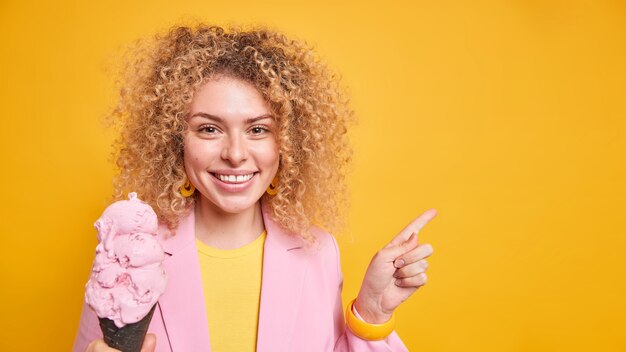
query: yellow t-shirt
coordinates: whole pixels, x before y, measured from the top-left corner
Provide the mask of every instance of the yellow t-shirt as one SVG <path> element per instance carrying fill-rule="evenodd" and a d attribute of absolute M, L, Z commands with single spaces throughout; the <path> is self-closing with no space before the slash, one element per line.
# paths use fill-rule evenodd
<path fill-rule="evenodd" d="M 257 332 L 260 301 L 262 268 L 263 250 L 266 232 L 264 232 L 254 241 L 240 248 L 229 250 L 224 250 L 210 247 L 196 239 L 196 243 L 198 250 L 209 330 L 211 347 L 212 351 L 218 352 L 239 351 L 256 351 Z"/>

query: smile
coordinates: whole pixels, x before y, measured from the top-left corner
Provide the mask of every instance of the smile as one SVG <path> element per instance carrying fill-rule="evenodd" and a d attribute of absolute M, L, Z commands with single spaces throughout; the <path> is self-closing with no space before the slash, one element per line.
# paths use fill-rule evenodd
<path fill-rule="evenodd" d="M 209 173 L 213 176 L 214 184 L 220 192 L 235 193 L 245 192 L 256 184 L 256 175 L 260 171 L 246 170 L 215 170 Z"/>
<path fill-rule="evenodd" d="M 245 175 L 226 175 L 214 173 L 212 173 L 212 175 L 221 181 L 225 183 L 236 184 L 244 183 L 251 179 L 254 175 L 254 173 L 252 173 Z"/>

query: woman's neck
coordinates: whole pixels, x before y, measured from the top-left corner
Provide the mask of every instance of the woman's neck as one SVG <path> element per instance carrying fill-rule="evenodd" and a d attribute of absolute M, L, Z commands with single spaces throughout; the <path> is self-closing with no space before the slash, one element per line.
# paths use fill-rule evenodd
<path fill-rule="evenodd" d="M 251 207 L 239 213 L 230 213 L 224 212 L 205 198 L 199 197 L 196 202 L 195 210 L 195 234 L 197 239 L 209 246 L 221 249 L 233 249 L 241 247 L 255 240 L 262 232 L 264 228 L 260 200 Z"/>

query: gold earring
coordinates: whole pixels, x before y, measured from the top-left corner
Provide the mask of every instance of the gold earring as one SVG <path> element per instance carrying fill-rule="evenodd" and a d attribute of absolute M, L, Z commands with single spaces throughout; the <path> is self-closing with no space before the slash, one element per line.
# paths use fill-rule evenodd
<path fill-rule="evenodd" d="M 191 184 L 191 183 L 187 177 L 185 175 L 185 181 L 183 185 L 181 186 L 180 191 L 181 195 L 184 197 L 189 197 L 193 195 L 195 191 L 195 188 L 193 184 Z"/>
<path fill-rule="evenodd" d="M 277 194 L 278 190 L 277 189 L 278 181 L 278 177 L 275 177 L 270 184 L 266 191 L 269 195 L 273 195 Z"/>

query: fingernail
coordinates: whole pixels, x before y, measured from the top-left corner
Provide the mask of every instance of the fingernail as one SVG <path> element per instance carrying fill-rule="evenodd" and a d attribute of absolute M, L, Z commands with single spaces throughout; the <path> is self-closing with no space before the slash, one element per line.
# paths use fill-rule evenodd
<path fill-rule="evenodd" d="M 399 259 L 395 261 L 395 264 L 394 262 L 396 268 L 402 268 L 400 267 L 404 266 L 405 262 L 403 259 Z"/>

